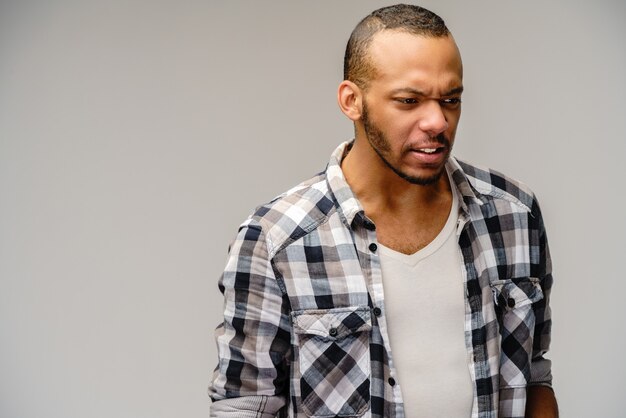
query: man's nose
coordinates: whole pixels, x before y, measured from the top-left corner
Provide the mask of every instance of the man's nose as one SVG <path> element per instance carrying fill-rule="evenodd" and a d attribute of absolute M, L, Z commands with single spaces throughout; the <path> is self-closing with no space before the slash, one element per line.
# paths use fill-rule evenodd
<path fill-rule="evenodd" d="M 430 100 L 423 104 L 424 108 L 418 125 L 421 131 L 429 133 L 431 137 L 433 137 L 445 131 L 448 127 L 448 123 L 439 102 L 435 100 Z"/>

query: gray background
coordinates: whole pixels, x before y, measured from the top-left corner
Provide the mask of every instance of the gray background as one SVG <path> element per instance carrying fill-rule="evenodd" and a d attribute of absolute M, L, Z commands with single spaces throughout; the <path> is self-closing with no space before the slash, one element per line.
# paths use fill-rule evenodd
<path fill-rule="evenodd" d="M 352 138 L 352 127 L 336 106 L 335 91 L 340 81 L 343 49 L 352 28 L 366 13 L 388 2 L 366 1 L 72 1 L 0 1 L 0 416 L 4 418 L 165 417 L 202 417 L 207 415 L 206 387 L 216 361 L 212 332 L 220 317 L 221 301 L 216 282 L 238 225 L 255 206 L 323 168 L 337 143 Z M 529 184 L 541 199 L 550 238 L 555 270 L 553 357 L 556 389 L 564 417 L 623 417 L 626 342 L 622 299 L 626 290 L 621 262 L 625 252 L 624 179 L 626 68 L 626 6 L 624 1 L 427 1 L 421 3 L 444 16 L 464 55 L 466 93 L 455 155 L 505 172 Z"/>

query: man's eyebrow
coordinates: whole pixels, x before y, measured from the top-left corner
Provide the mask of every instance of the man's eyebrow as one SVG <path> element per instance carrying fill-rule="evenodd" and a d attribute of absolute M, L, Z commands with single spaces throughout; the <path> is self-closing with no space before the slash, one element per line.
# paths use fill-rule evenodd
<path fill-rule="evenodd" d="M 408 87 L 404 87 L 402 88 L 398 88 L 391 91 L 391 94 L 394 95 L 398 94 L 403 93 L 409 94 L 417 96 L 426 96 L 423 92 L 413 88 Z"/>
<path fill-rule="evenodd" d="M 446 96 L 450 96 L 460 94 L 462 93 L 464 89 L 463 86 L 459 86 L 459 87 L 454 88 L 446 93 L 443 94 L 444 98 Z"/>

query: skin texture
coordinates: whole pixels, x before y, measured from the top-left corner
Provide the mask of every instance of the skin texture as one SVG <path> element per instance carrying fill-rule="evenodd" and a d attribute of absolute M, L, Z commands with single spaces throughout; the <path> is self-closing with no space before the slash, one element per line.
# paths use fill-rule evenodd
<path fill-rule="evenodd" d="M 448 178 L 444 175 L 445 163 L 452 149 L 461 113 L 462 65 L 460 54 L 452 36 L 436 37 L 419 36 L 396 30 L 385 30 L 376 34 L 369 48 L 369 57 L 376 70 L 366 89 L 361 89 L 354 83 L 346 80 L 341 83 L 338 90 L 338 103 L 343 113 L 354 122 L 356 134 L 354 145 L 342 162 L 345 177 L 367 214 L 377 224 L 377 238 L 384 245 L 405 254 L 412 254 L 424 247 L 436 237 L 443 227 L 450 211 L 452 197 Z M 537 386 L 528 388 L 526 418 L 555 418 L 559 416 L 553 389 Z M 437 148 L 437 156 L 427 157 L 416 151 L 425 148 Z"/>

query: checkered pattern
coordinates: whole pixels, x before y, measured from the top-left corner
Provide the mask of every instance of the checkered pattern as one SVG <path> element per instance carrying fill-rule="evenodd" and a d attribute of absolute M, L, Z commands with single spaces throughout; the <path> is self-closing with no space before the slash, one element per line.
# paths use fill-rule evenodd
<path fill-rule="evenodd" d="M 369 391 L 370 382 L 369 335 L 371 329 L 370 310 L 368 306 L 352 308 L 343 308 L 312 311 L 300 311 L 292 313 L 294 330 L 297 340 L 299 358 L 295 367 L 299 367 L 301 405 L 307 415 L 317 417 L 360 416 L 368 409 L 370 396 Z M 345 394 L 352 394 L 347 399 Z"/>
<path fill-rule="evenodd" d="M 369 220 L 344 179 L 339 163 L 350 144 L 342 144 L 334 153 L 325 172 L 294 188 L 261 207 L 243 224 L 233 245 L 219 286 L 225 297 L 224 322 L 216 330 L 219 358 L 210 392 L 216 408 L 236 398 L 240 416 L 270 416 L 279 412 L 294 417 L 404 417 L 400 387 L 389 383 L 397 379 L 387 331 L 380 261 L 371 244 L 376 242 L 375 225 Z M 526 386 L 533 384 L 551 385 L 550 361 L 543 358 L 550 343 L 550 319 L 549 298 L 552 281 L 549 253 L 540 211 L 532 192 L 524 186 L 496 172 L 479 168 L 451 159 L 447 166 L 460 197 L 459 244 L 463 257 L 466 286 L 466 344 L 470 360 L 468 366 L 475 385 L 472 418 L 524 417 Z M 371 314 L 373 308 L 380 308 L 382 315 L 377 317 Z"/>

